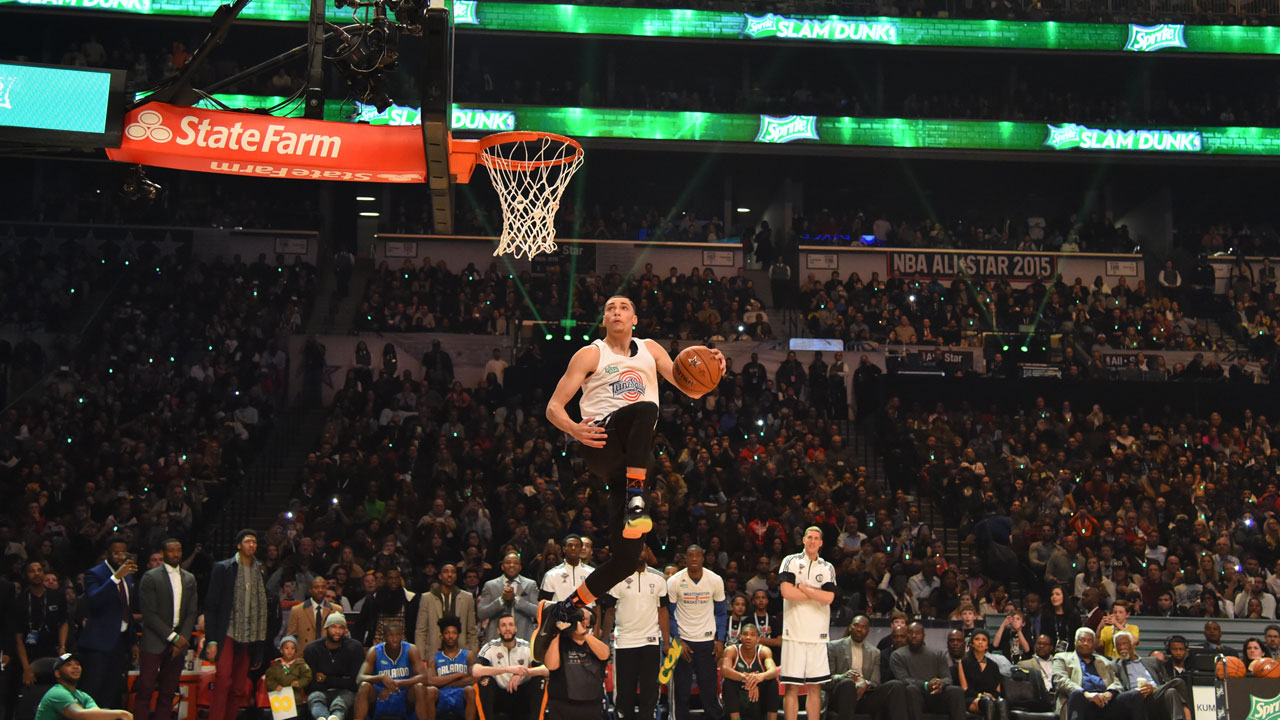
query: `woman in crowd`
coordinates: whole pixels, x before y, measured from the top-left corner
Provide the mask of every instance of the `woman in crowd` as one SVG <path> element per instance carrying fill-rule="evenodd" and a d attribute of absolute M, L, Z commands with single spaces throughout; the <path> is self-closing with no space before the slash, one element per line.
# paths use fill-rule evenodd
<path fill-rule="evenodd" d="M 1041 632 L 1049 637 L 1058 652 L 1070 650 L 1074 647 L 1075 631 L 1079 628 L 1081 623 L 1079 615 L 1068 602 L 1065 590 L 1061 587 L 1055 587 L 1050 591 L 1048 604 L 1043 610 L 1040 624 Z"/>
<path fill-rule="evenodd" d="M 964 692 L 968 711 L 979 715 L 986 720 L 996 720 L 1006 718 L 1007 712 L 1002 694 L 1001 675 L 998 666 L 986 656 L 990 646 L 990 639 L 985 630 L 975 630 L 970 638 L 970 650 L 959 663 L 958 674 L 961 688 Z"/>

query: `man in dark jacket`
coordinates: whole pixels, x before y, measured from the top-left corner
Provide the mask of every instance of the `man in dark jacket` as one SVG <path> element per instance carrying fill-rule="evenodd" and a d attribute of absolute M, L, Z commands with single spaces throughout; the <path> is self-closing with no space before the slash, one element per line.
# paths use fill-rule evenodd
<path fill-rule="evenodd" d="M 108 540 L 106 558 L 87 571 L 84 577 L 86 618 L 79 640 L 79 652 L 84 670 L 80 689 L 92 696 L 99 707 L 121 707 L 124 693 L 124 677 L 119 670 L 132 665 L 130 654 L 136 635 L 132 612 L 136 604 L 137 564 L 128 551 L 128 544 L 121 536 L 113 536 Z"/>
<path fill-rule="evenodd" d="M 348 636 L 346 618 L 340 613 L 331 613 L 324 623 L 324 636 L 306 646 L 303 657 L 312 672 L 313 681 L 310 687 L 307 701 L 312 717 L 317 720 L 338 718 L 344 720 L 354 707 L 358 676 L 365 658 L 365 650 L 361 644 Z"/>
<path fill-rule="evenodd" d="M 237 554 L 216 564 L 212 567 L 205 605 L 206 644 L 204 652 L 206 659 L 216 664 L 216 674 L 210 703 L 209 720 L 235 720 L 241 708 L 250 704 L 253 694 L 248 674 L 256 656 L 259 665 L 265 641 L 270 636 L 269 617 L 273 615 L 278 625 L 279 613 L 270 613 L 263 566 L 255 558 L 258 542 L 256 532 L 242 529 L 236 536 Z"/>

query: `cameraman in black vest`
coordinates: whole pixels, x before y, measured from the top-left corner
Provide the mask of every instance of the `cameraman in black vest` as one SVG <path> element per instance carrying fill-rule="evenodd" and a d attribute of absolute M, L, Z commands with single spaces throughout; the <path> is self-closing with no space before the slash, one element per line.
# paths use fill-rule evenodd
<path fill-rule="evenodd" d="M 550 641 L 544 656 L 544 664 L 550 672 L 547 687 L 548 703 L 546 717 L 553 717 L 559 720 L 599 720 L 602 710 L 606 664 L 610 657 L 610 647 L 590 633 L 592 614 L 588 612 L 571 630 L 567 628 Z"/>

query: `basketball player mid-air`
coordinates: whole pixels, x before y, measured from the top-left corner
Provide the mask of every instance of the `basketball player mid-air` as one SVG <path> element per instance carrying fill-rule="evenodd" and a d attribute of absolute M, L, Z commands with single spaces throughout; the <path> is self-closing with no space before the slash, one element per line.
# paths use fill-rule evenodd
<path fill-rule="evenodd" d="M 546 416 L 551 423 L 577 440 L 590 470 L 613 491 L 610 498 L 610 525 L 613 530 L 610 559 L 588 576 L 570 597 L 550 607 L 540 607 L 538 632 L 533 643 L 535 661 L 557 631 L 556 625 L 573 625 L 585 608 L 635 571 L 643 548 L 643 536 L 653 528 L 645 504 L 648 466 L 652 458 L 652 442 L 659 411 L 658 373 L 678 388 L 672 374 L 673 360 L 655 340 L 632 338 L 637 318 L 633 301 L 624 295 L 613 295 L 606 302 L 603 319 L 606 336 L 576 351 L 547 405 Z M 581 421 L 574 422 L 564 408 L 581 388 Z M 724 373 L 725 360 L 720 350 L 710 350 Z"/>

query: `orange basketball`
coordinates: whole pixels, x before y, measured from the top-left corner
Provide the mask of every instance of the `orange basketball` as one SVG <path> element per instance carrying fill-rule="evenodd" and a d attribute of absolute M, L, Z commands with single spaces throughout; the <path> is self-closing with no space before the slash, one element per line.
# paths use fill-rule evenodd
<path fill-rule="evenodd" d="M 1270 658 L 1260 658 L 1251 663 L 1249 669 L 1251 674 L 1256 677 L 1265 678 L 1280 678 L 1280 662 Z"/>
<path fill-rule="evenodd" d="M 1219 679 L 1223 679 L 1224 668 L 1227 677 L 1234 678 L 1240 678 L 1246 676 L 1246 667 L 1244 663 L 1240 658 L 1232 656 L 1227 656 L 1223 661 L 1216 663 L 1216 674 Z"/>
<path fill-rule="evenodd" d="M 719 362 L 710 349 L 704 346 L 691 346 L 681 351 L 674 360 L 672 373 L 676 386 L 683 392 L 692 396 L 700 396 L 714 389 L 720 381 L 722 374 Z"/>

